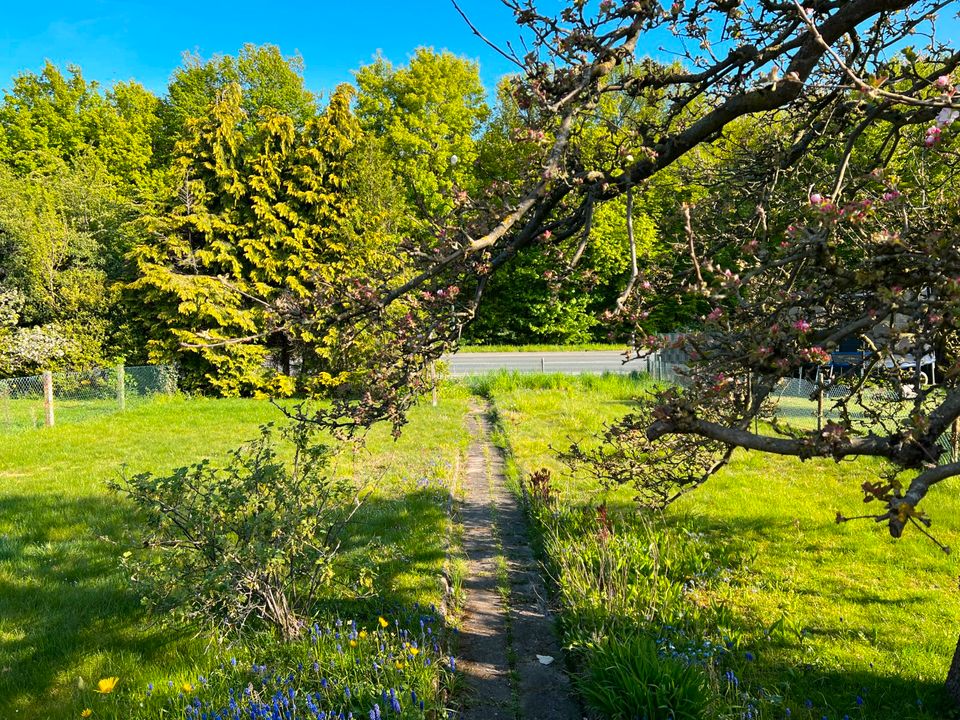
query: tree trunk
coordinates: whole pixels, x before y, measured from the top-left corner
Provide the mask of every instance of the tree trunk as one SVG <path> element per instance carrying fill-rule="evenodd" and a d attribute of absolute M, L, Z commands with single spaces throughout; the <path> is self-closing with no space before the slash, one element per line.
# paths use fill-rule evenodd
<path fill-rule="evenodd" d="M 945 685 L 946 692 L 954 705 L 960 709 L 960 639 L 958 642 L 951 665 L 949 669 Z"/>
<path fill-rule="evenodd" d="M 289 339 L 284 336 L 282 339 L 281 354 L 281 359 L 282 371 L 284 375 L 289 376 L 291 375 L 291 351 Z"/>

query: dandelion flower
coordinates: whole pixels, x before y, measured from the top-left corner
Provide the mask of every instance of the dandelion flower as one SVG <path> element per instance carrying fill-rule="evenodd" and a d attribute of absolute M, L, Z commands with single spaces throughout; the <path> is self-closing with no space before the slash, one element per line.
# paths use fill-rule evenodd
<path fill-rule="evenodd" d="M 419 653 L 419 649 L 416 647 L 410 647 L 408 650 L 411 655 L 415 656 Z"/>
<path fill-rule="evenodd" d="M 356 647 L 358 643 L 357 642 L 356 640 L 350 640 L 349 643 L 351 647 Z"/>
<path fill-rule="evenodd" d="M 91 716 L 93 711 L 89 708 L 85 708 L 79 715 L 83 718 L 87 718 Z"/>
<path fill-rule="evenodd" d="M 388 621 L 381 616 L 378 620 L 382 628 L 385 628 L 389 626 L 389 625 Z"/>
<path fill-rule="evenodd" d="M 189 693 L 193 691 L 193 686 L 192 684 L 188 682 L 184 682 L 181 687 L 182 691 L 186 693 Z"/>
<path fill-rule="evenodd" d="M 107 677 L 99 680 L 96 692 L 103 694 L 111 693 L 114 689 L 118 681 L 118 677 Z"/>
<path fill-rule="evenodd" d="M 367 637 L 367 632 L 365 629 L 360 631 L 359 636 L 360 639 L 363 639 Z"/>

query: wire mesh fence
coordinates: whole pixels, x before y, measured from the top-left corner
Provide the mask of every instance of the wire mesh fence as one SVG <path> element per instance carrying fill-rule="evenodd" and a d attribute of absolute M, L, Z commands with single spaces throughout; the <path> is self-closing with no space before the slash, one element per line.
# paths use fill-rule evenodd
<path fill-rule="evenodd" d="M 830 420 L 839 422 L 842 418 L 836 401 L 849 398 L 850 388 L 842 384 L 832 384 L 823 388 L 822 393 L 818 384 L 810 380 L 799 377 L 781 380 L 773 394 L 771 412 L 778 420 L 797 428 L 810 430 L 823 428 Z M 671 361 L 658 354 L 652 354 L 648 362 L 648 373 L 656 381 L 671 384 L 684 385 L 689 381 L 683 364 Z M 955 422 L 952 429 L 938 438 L 938 444 L 944 451 L 940 457 L 941 464 L 960 460 L 960 430 Z M 846 406 L 847 415 L 857 429 L 868 430 L 869 417 L 852 403 Z M 906 397 L 903 402 L 905 415 L 908 411 L 909 401 Z"/>
<path fill-rule="evenodd" d="M 79 422 L 89 418 L 121 411 L 154 396 L 175 393 L 177 386 L 176 370 L 170 366 L 146 366 L 120 367 L 101 368 L 78 372 L 46 373 L 35 376 L 0 379 L 0 432 L 13 432 L 55 424 Z"/>

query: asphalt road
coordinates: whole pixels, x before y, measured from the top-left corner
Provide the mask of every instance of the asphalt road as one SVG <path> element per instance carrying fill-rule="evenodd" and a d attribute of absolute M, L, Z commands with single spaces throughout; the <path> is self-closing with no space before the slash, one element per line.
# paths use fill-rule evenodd
<path fill-rule="evenodd" d="M 632 360 L 624 364 L 624 355 L 618 351 L 576 351 L 574 352 L 508 352 L 486 353 L 461 353 L 445 358 L 450 372 L 454 376 L 480 374 L 502 370 L 522 372 L 541 372 L 571 374 L 629 373 L 648 370 L 646 360 Z"/>

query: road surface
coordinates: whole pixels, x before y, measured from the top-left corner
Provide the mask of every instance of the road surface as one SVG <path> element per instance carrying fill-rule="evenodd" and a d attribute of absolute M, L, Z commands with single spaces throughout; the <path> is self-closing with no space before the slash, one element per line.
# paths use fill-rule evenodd
<path fill-rule="evenodd" d="M 539 372 L 573 374 L 646 372 L 648 368 L 646 360 L 634 359 L 624 364 L 624 355 L 619 351 L 572 351 L 570 352 L 505 352 L 483 353 L 459 353 L 445 358 L 450 374 L 456 376 L 487 373 L 502 370 L 521 372 Z"/>

